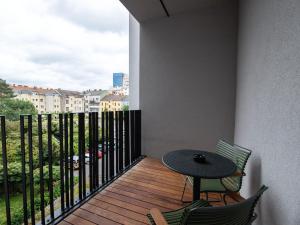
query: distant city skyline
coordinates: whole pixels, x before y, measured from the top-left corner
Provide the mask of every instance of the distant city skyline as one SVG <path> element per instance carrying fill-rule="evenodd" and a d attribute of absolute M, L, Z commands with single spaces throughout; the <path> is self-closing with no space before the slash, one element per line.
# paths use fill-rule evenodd
<path fill-rule="evenodd" d="M 46 88 L 57 88 L 81 91 L 89 89 L 108 89 L 113 86 L 112 79 L 114 72 L 128 73 L 128 12 L 118 0 L 68 0 L 64 1 L 56 0 L 51 1 L 43 0 L 29 0 L 25 1 L 11 0 L 2 2 L 0 10 L 0 78 L 11 84 L 16 84 L 32 86 L 40 86 Z"/>

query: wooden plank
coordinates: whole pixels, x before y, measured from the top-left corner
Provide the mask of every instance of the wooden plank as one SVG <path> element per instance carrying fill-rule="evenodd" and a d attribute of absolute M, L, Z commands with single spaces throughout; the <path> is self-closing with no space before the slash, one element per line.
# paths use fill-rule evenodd
<path fill-rule="evenodd" d="M 177 191 L 182 192 L 184 187 L 183 185 L 181 186 L 177 186 L 172 184 L 168 184 L 164 183 L 159 180 L 151 179 L 147 178 L 147 176 L 146 175 L 144 179 L 139 178 L 139 177 L 124 175 L 123 178 L 129 179 L 133 181 L 139 181 L 140 183 L 141 179 L 143 183 L 147 184 L 151 184 L 159 187 L 166 188 L 170 190 L 174 190 Z"/>
<path fill-rule="evenodd" d="M 85 220 L 87 220 L 91 222 L 96 224 L 107 225 L 119 225 L 120 223 L 115 222 L 111 220 L 105 218 L 97 215 L 93 213 L 88 211 L 81 208 L 78 208 L 73 214 L 81 218 L 85 218 Z M 82 223 L 77 223 L 80 224 Z M 81 224 L 84 225 L 86 224 Z"/>
<path fill-rule="evenodd" d="M 97 207 L 105 209 L 109 211 L 114 212 L 132 219 L 146 224 L 148 223 L 148 220 L 146 216 L 139 213 L 134 212 L 129 209 L 117 206 L 98 199 L 92 199 L 89 201 L 89 205 L 90 204 L 97 206 Z"/>
<path fill-rule="evenodd" d="M 121 215 L 116 213 L 115 212 L 106 210 L 107 209 L 100 208 L 91 204 L 87 203 L 88 204 L 84 204 L 81 208 L 86 210 L 99 216 L 102 218 L 105 218 L 120 224 L 123 224 L 125 220 L 131 224 L 136 225 L 144 225 L 145 223 L 140 222 Z"/>
<path fill-rule="evenodd" d="M 154 176 L 145 175 L 133 172 L 129 173 L 124 174 L 124 177 L 131 177 L 139 180 L 143 180 L 157 182 L 164 184 L 175 186 L 181 188 L 185 187 L 184 186 L 184 181 L 168 180 L 165 177 L 157 176 L 156 177 Z"/>
<path fill-rule="evenodd" d="M 148 190 L 143 190 L 145 191 L 136 188 L 135 186 L 132 187 L 124 185 L 124 184 L 115 183 L 113 186 L 115 188 L 119 189 L 133 193 L 137 194 L 143 197 L 144 196 L 149 198 L 156 199 L 163 201 L 167 203 L 171 203 L 175 205 L 181 206 L 182 204 L 183 203 L 179 200 L 175 200 L 177 199 L 170 198 L 164 195 L 155 194 L 155 193 L 148 192 Z"/>
<path fill-rule="evenodd" d="M 172 177 L 176 179 L 176 178 L 180 178 L 182 176 L 181 174 L 170 171 L 162 171 L 158 169 L 155 169 L 147 167 L 142 165 L 139 165 L 136 167 L 131 168 L 134 170 L 139 170 L 143 172 L 144 173 L 157 174 L 161 174 L 162 176 L 162 174 L 166 176 Z"/>
<path fill-rule="evenodd" d="M 150 211 L 147 209 L 139 206 L 133 205 L 131 204 L 118 199 L 113 198 L 108 196 L 106 196 L 102 194 L 99 194 L 94 197 L 95 198 L 108 203 L 114 205 L 124 208 L 126 208 L 138 213 L 145 215 L 148 215 L 146 214 Z"/>
<path fill-rule="evenodd" d="M 122 180 L 118 180 L 114 182 L 117 184 L 119 184 L 134 188 L 151 193 L 157 194 L 159 195 L 168 197 L 176 200 L 180 200 L 181 196 L 181 195 L 169 193 L 159 189 L 160 188 L 153 188 L 148 186 L 148 187 L 143 185 L 143 186 L 138 184 L 130 183 L 126 181 Z M 187 193 L 186 192 L 185 196 L 190 196 L 191 198 L 191 194 Z"/>
<path fill-rule="evenodd" d="M 163 200 L 148 197 L 133 193 L 120 189 L 119 189 L 115 187 L 109 187 L 105 190 L 108 190 L 112 192 L 126 196 L 132 198 L 143 201 L 154 204 L 155 205 L 160 206 L 166 208 L 170 210 L 176 209 L 180 207 L 180 205 L 176 204 L 169 203 Z"/>
<path fill-rule="evenodd" d="M 156 189 L 160 191 L 162 191 L 166 192 L 170 194 L 174 194 L 176 196 L 181 196 L 182 192 L 182 190 L 174 190 L 167 187 L 163 187 L 155 184 L 144 183 L 146 182 L 133 180 L 124 177 L 120 177 L 119 180 L 124 181 L 128 182 L 126 183 L 131 183 L 137 185 L 138 185 L 149 188 Z"/>
<path fill-rule="evenodd" d="M 71 215 L 66 218 L 65 217 L 65 221 L 66 221 L 71 224 L 76 225 L 81 225 L 79 224 L 86 225 L 93 225 L 97 223 L 93 223 L 82 218 L 78 216 L 71 214 L 73 215 Z M 63 224 L 61 223 L 60 223 L 61 225 Z"/>
<path fill-rule="evenodd" d="M 133 169 L 129 171 L 125 174 L 134 174 L 139 175 L 159 178 L 163 178 L 167 180 L 168 181 L 178 183 L 184 183 L 185 179 L 186 176 L 182 175 L 181 174 L 181 179 L 175 178 L 177 179 L 175 179 L 171 177 L 160 174 L 147 173 L 147 174 L 145 173 L 141 170 L 135 170 Z"/>
<path fill-rule="evenodd" d="M 145 208 L 149 210 L 152 208 L 158 208 L 163 211 L 169 211 L 169 209 L 164 207 L 159 206 L 146 202 L 132 198 L 122 195 L 112 192 L 108 190 L 104 190 L 102 193 L 106 196 L 112 197 L 123 201 L 129 203 L 133 205 L 139 206 Z"/>
<path fill-rule="evenodd" d="M 68 221 L 62 221 L 61 220 L 60 225 L 71 225 L 73 224 L 66 222 Z"/>

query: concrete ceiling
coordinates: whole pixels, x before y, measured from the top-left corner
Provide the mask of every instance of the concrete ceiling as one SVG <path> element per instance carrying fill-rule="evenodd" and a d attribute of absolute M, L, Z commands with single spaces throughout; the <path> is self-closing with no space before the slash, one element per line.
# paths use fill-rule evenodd
<path fill-rule="evenodd" d="M 139 22 L 143 22 L 151 19 L 167 17 L 167 14 L 164 9 L 162 3 L 165 5 L 166 9 L 170 16 L 177 14 L 191 11 L 195 11 L 202 8 L 207 7 L 213 6 L 223 1 L 224 0 L 120 0 L 123 4 L 129 11 Z"/>

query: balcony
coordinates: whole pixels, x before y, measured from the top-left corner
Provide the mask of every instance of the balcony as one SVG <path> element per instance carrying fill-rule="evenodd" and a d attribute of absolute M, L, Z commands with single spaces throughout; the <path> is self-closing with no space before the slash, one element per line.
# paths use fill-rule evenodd
<path fill-rule="evenodd" d="M 55 164 L 51 163 L 51 153 L 44 158 L 43 154 L 38 155 L 39 162 L 33 166 L 31 154 L 31 125 L 42 129 L 38 121 L 29 116 L 22 116 L 20 134 L 20 161 L 22 165 L 22 190 L 24 207 L 19 210 L 13 208 L 10 179 L 12 175 L 7 167 L 5 119 L 1 116 L 3 177 L 4 198 L 1 210 L 8 220 L 19 219 L 25 224 L 41 221 L 41 224 L 102 224 L 126 223 L 146 223 L 145 216 L 151 206 L 156 206 L 164 211 L 182 206 L 179 197 L 184 181 L 182 177 L 166 169 L 156 160 L 166 153 L 181 148 L 202 149 L 214 152 L 216 142 L 222 137 L 247 148 L 252 149 L 253 153 L 246 169 L 247 174 L 241 192 L 243 196 L 248 196 L 264 184 L 271 187 L 258 206 L 259 214 L 256 224 L 273 225 L 292 225 L 299 224 L 300 203 L 297 199 L 299 184 L 300 108 L 299 43 L 300 31 L 299 27 L 300 15 L 299 0 L 282 1 L 250 0 L 189 1 L 169 0 L 160 1 L 138 0 L 120 0 L 130 12 L 130 58 L 130 109 L 141 109 L 142 115 L 134 111 L 119 113 L 104 113 L 99 121 L 91 114 L 70 114 L 55 116 L 44 116 L 39 120 L 48 126 L 42 133 L 51 144 L 55 138 L 59 149 Z M 48 203 L 35 208 L 33 204 L 35 191 L 34 187 L 33 170 L 37 168 L 38 181 L 43 181 L 43 167 L 36 167 L 38 163 L 50 165 L 45 169 L 51 182 L 51 164 L 58 168 L 57 184 L 45 187 L 41 185 L 39 198 L 45 194 Z M 72 173 L 72 160 L 68 163 L 76 147 L 79 154 L 79 169 Z M 72 135 L 76 129 L 77 144 L 72 146 Z M 97 159 L 98 144 L 101 144 L 102 159 Z M 241 201 L 241 196 L 232 196 L 232 201 Z M 189 187 L 185 199 L 191 199 L 191 191 Z M 21 211 L 21 218 L 16 216 L 15 211 Z M 52 188 L 58 188 L 51 198 Z M 46 143 L 42 142 L 42 146 L 52 146 Z M 47 187 L 51 196 L 46 196 Z M 54 129 L 56 134 L 48 135 Z M 51 147 L 45 150 L 51 152 Z"/>
<path fill-rule="evenodd" d="M 7 143 L 11 141 L 7 133 L 6 117 L 1 116 L 1 133 L 2 159 L 1 163 L 3 191 L 5 204 L 1 209 L 7 219 L 1 218 L 3 224 L 139 224 L 149 224 L 146 215 L 151 208 L 158 208 L 163 211 L 178 209 L 184 205 L 180 198 L 183 191 L 185 178 L 184 176 L 171 171 L 161 164 L 160 160 L 141 155 L 141 110 L 133 110 L 129 111 L 103 112 L 100 118 L 98 113 L 72 113 L 53 115 L 21 115 L 19 123 L 21 160 L 8 160 Z M 23 197 L 19 204 L 24 208 L 18 212 L 11 204 L 17 193 L 13 186 L 21 186 L 19 194 Z M 16 172 L 10 168 L 12 163 L 20 163 L 22 179 L 15 181 Z M 192 190 L 189 185 L 184 196 L 184 201 L 192 201 Z M 243 200 L 238 194 L 230 198 L 229 202 L 233 202 Z M 220 198 L 220 194 L 212 193 L 209 198 Z M 53 146 L 57 140 L 58 150 Z M 218 205 L 223 203 L 214 203 Z"/>

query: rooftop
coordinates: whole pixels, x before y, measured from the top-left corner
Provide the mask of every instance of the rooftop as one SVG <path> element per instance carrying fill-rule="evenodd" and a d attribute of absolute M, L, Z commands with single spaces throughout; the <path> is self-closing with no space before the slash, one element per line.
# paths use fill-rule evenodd
<path fill-rule="evenodd" d="M 100 100 L 103 101 L 128 101 L 128 96 L 118 95 L 117 95 L 110 94 L 105 96 Z"/>

